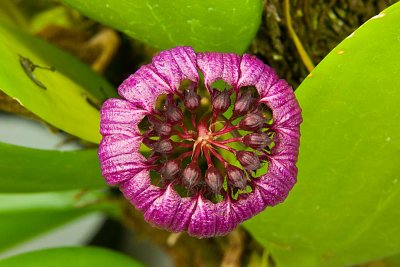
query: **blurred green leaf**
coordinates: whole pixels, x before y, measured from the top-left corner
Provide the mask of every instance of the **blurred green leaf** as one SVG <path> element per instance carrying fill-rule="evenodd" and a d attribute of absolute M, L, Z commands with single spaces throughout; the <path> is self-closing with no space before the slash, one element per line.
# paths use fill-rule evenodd
<path fill-rule="evenodd" d="M 100 201 L 98 193 L 73 191 L 74 192 L 50 193 L 10 194 L 0 194 L 0 251 L 27 240 L 39 234 L 50 230 L 55 227 L 72 220 L 87 213 L 95 211 L 103 211 L 114 212 L 117 206 Z"/>
<path fill-rule="evenodd" d="M 29 27 L 32 32 L 38 32 L 44 28 L 49 25 L 55 25 L 67 28 L 71 28 L 75 26 L 71 22 L 71 18 L 70 9 L 64 6 L 55 6 L 54 8 L 50 8 L 43 11 L 35 15 L 32 19 Z"/>
<path fill-rule="evenodd" d="M 28 22 L 24 16 L 20 11 L 15 1 L 11 0 L 2 0 L 1 2 L 0 15 L 0 21 L 3 21 L 14 25 L 20 27 L 24 28 L 28 26 Z"/>
<path fill-rule="evenodd" d="M 382 261 L 386 264 L 385 265 L 384 267 L 399 267 L 400 265 L 400 254 L 399 254 L 392 256 L 385 259 Z"/>
<path fill-rule="evenodd" d="M 0 267 L 18 267 L 22 266 L 27 267 L 44 267 L 48 266 L 57 267 L 87 267 L 91 266 L 102 267 L 142 267 L 145 266 L 124 255 L 107 249 L 92 247 L 66 247 L 64 248 L 55 248 L 30 252 L 14 256 L 6 259 L 0 260 Z"/>
<path fill-rule="evenodd" d="M 69 54 L 35 37 L 29 35 L 0 21 L 0 63 L 0 89 L 19 102 L 26 108 L 44 120 L 58 128 L 86 140 L 96 143 L 100 141 L 99 126 L 99 111 L 87 102 L 88 98 L 95 102 L 99 99 L 106 98 L 105 94 L 114 95 L 112 87 L 102 77 L 95 73 L 87 66 Z M 29 76 L 21 65 L 19 54 L 34 64 L 45 67 L 55 67 L 55 71 L 36 68 L 33 72 L 35 79 Z M 38 81 L 45 86 L 46 90 L 35 84 L 34 80 Z"/>
<path fill-rule="evenodd" d="M 101 175 L 99 163 L 97 156 L 97 150 L 63 151 L 47 150 L 43 150 L 28 148 L 2 143 L 0 141 L 0 169 L 1 173 L 0 186 L 0 192 L 4 192 L 8 193 L 15 192 L 37 192 L 80 189 L 88 189 L 105 187 L 105 182 Z"/>
<path fill-rule="evenodd" d="M 395 254 L 400 252 L 400 163 L 400 113 L 398 109 L 400 100 L 400 2 L 376 16 L 367 22 L 341 43 L 322 61 L 296 91 L 302 108 L 304 121 L 301 127 L 302 134 L 300 151 L 298 183 L 285 202 L 274 208 L 268 209 L 244 225 L 259 242 L 270 250 L 279 267 L 300 266 L 315 267 L 347 266 Z"/>
<path fill-rule="evenodd" d="M 190 1 L 180 0 L 170 1 L 148 0 L 94 0 L 90 1 L 70 0 L 63 0 L 63 2 L 78 10 L 83 14 L 93 19 L 117 29 L 132 37 L 159 49 L 165 49 L 180 45 L 190 45 L 197 51 L 216 51 L 241 53 L 245 51 L 256 33 L 260 23 L 262 10 L 261 0 L 250 0 L 246 1 L 238 0 L 227 1 L 223 0 L 198 0 Z"/>

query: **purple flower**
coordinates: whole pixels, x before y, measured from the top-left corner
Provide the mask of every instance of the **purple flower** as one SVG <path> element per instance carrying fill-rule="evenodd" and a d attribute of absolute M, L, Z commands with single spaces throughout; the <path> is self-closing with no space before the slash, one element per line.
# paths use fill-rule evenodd
<path fill-rule="evenodd" d="M 191 47 L 179 47 L 158 53 L 150 64 L 143 66 L 121 84 L 118 90 L 123 99 L 108 99 L 101 108 L 101 133 L 103 137 L 99 150 L 102 173 L 109 185 L 118 185 L 126 198 L 139 210 L 143 212 L 145 220 L 155 226 L 174 232 L 187 231 L 190 235 L 202 238 L 228 234 L 239 224 L 260 212 L 268 206 L 273 206 L 283 201 L 296 182 L 297 171 L 296 164 L 298 154 L 300 133 L 299 126 L 302 120 L 300 108 L 291 88 L 284 80 L 280 80 L 272 69 L 253 56 L 222 53 L 195 53 Z M 200 82 L 199 71 L 204 75 L 204 85 Z M 220 80 L 225 82 L 222 87 L 215 82 Z"/>

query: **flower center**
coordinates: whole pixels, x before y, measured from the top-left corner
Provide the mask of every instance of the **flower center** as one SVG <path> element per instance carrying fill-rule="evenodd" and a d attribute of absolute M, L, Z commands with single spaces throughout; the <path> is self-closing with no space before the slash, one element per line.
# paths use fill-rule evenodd
<path fill-rule="evenodd" d="M 174 94 L 162 95 L 158 98 L 156 107 L 153 113 L 146 116 L 139 125 L 143 136 L 142 154 L 147 157 L 150 167 L 153 184 L 162 187 L 172 184 L 178 193 L 184 196 L 192 196 L 202 194 L 211 201 L 218 202 L 224 197 L 237 198 L 238 194 L 251 192 L 253 181 L 267 172 L 267 163 L 273 143 L 274 133 L 270 128 L 272 121 L 272 114 L 270 109 L 259 102 L 259 96 L 256 89 L 251 87 L 245 87 L 235 91 L 225 84 L 221 87 L 213 86 L 210 91 L 203 87 L 196 88 L 195 84 L 191 83 L 184 85 Z"/>

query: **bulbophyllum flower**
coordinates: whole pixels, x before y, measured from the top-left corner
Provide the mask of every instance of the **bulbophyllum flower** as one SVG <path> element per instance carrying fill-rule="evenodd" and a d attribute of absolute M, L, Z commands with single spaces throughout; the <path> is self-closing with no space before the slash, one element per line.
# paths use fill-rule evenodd
<path fill-rule="evenodd" d="M 202 238 L 228 234 L 239 224 L 262 211 L 268 206 L 273 206 L 283 201 L 296 182 L 297 170 L 296 166 L 300 136 L 301 110 L 290 86 L 283 80 L 279 79 L 273 70 L 255 57 L 247 54 L 242 56 L 226 53 L 195 53 L 191 47 L 178 47 L 163 51 L 153 58 L 152 63 L 142 67 L 123 82 L 117 90 L 123 99 L 108 99 L 101 109 L 101 133 L 103 137 L 99 149 L 102 173 L 108 184 L 118 186 L 126 198 L 139 210 L 143 212 L 145 220 L 155 226 L 174 232 L 187 231 L 190 235 Z M 200 80 L 199 71 L 204 75 L 204 85 Z"/>

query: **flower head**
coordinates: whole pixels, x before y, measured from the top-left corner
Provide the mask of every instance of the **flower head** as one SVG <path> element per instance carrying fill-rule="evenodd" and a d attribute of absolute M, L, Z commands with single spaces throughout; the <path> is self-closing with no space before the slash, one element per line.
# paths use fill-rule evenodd
<path fill-rule="evenodd" d="M 103 137 L 99 150 L 102 173 L 109 185 L 118 185 L 126 198 L 138 209 L 144 213 L 145 220 L 158 227 L 175 232 L 186 231 L 191 235 L 203 238 L 227 234 L 239 224 L 260 212 L 268 206 L 273 206 L 283 201 L 296 182 L 297 170 L 296 165 L 300 136 L 301 110 L 291 88 L 284 80 L 280 80 L 273 70 L 255 57 L 247 54 L 241 56 L 225 53 L 195 53 L 191 47 L 179 47 L 158 53 L 150 64 L 143 66 L 121 84 L 118 90 L 123 99 L 108 99 L 101 108 L 101 133 Z M 200 81 L 199 71 L 204 75 L 204 86 Z"/>

